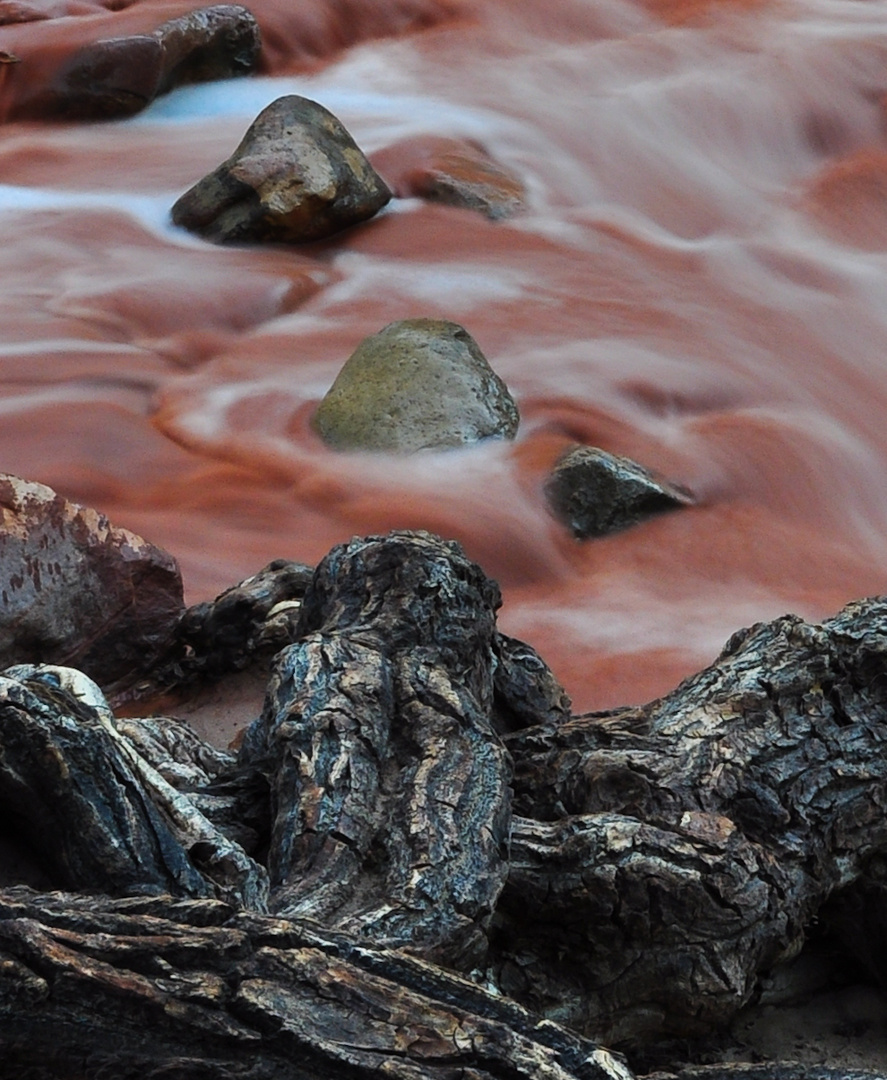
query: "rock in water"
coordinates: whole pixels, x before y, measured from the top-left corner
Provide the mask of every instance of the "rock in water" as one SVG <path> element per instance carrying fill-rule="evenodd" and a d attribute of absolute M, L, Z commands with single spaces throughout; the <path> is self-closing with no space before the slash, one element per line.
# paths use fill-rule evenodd
<path fill-rule="evenodd" d="M 488 438 L 514 438 L 519 424 L 519 411 L 504 382 L 492 369 L 474 340 L 461 325 L 444 320 L 420 318 L 394 322 L 362 342 L 346 363 L 315 413 L 313 425 L 325 442 L 336 449 L 405 452 L 470 444 Z"/>
<path fill-rule="evenodd" d="M 132 116 L 145 108 L 158 93 L 163 63 L 163 49 L 159 39 L 149 34 L 134 34 L 123 37 L 103 39 L 83 47 L 73 54 L 46 84 L 27 87 L 12 111 L 12 119 L 100 120 Z"/>
<path fill-rule="evenodd" d="M 431 201 L 479 212 L 491 220 L 496 221 L 511 217 L 525 210 L 527 205 L 527 193 L 522 181 L 493 159 L 481 145 L 469 140 L 436 137 L 421 139 L 409 139 L 389 147 L 374 156 L 374 164 L 388 179 L 399 197 L 416 196 Z"/>
<path fill-rule="evenodd" d="M 153 32 L 99 40 L 75 52 L 49 83 L 26 91 L 12 113 L 15 118 L 109 119 L 130 116 L 140 111 L 158 95 L 184 84 L 232 77 L 252 72 L 258 61 L 261 43 L 258 23 L 247 9 L 238 5 L 217 5 L 196 10 L 164 23 Z"/>
<path fill-rule="evenodd" d="M 338 119 L 322 106 L 306 98 L 292 95 L 277 99 L 257 117 L 233 155 L 184 194 L 172 208 L 173 222 L 213 241 L 223 243 L 273 241 L 296 243 L 317 240 L 372 217 L 391 199 L 391 193 Z"/>
<path fill-rule="evenodd" d="M 565 522 L 578 539 L 601 536 L 627 528 L 655 515 L 692 504 L 693 498 L 689 492 L 660 478 L 630 459 L 612 454 L 591 446 L 575 446 L 566 452 L 556 464 L 546 484 L 546 497 L 555 515 Z"/>
<path fill-rule="evenodd" d="M 104 686 L 139 675 L 157 655 L 184 609 L 182 583 L 177 564 L 171 556 L 125 529 L 113 527 L 103 515 L 69 502 L 45 486 L 0 473 L 0 669 L 16 663 L 51 663 L 78 667 Z"/>
<path fill-rule="evenodd" d="M 195 10 L 162 24 L 153 34 L 163 46 L 163 62 L 158 93 L 162 93 L 181 85 L 229 78 L 251 73 L 257 67 L 261 46 L 259 25 L 250 11 L 238 5 L 216 5 Z"/>

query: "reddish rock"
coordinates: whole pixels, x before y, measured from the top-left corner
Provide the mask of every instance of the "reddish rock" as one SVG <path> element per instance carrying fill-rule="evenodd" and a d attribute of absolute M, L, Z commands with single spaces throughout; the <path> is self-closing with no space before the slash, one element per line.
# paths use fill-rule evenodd
<path fill-rule="evenodd" d="M 22 2 L 18 0 L 0 0 L 0 25 L 9 25 L 22 22 L 41 21 L 52 17 L 50 12 L 32 3 Z"/>
<path fill-rule="evenodd" d="M 141 111 L 154 97 L 159 89 L 163 54 L 161 43 L 151 35 L 133 35 L 128 37 L 101 40 L 78 51 L 59 69 L 51 83 L 45 86 L 35 86 L 33 92 L 24 98 L 13 114 L 13 118 L 106 119 L 129 116 Z"/>
<path fill-rule="evenodd" d="M 492 220 L 507 218 L 526 209 L 526 191 L 521 181 L 492 159 L 482 146 L 473 142 L 439 137 L 423 139 L 410 139 L 387 148 L 373 157 L 374 165 L 389 181 L 399 197 L 418 197 L 480 212 Z"/>
<path fill-rule="evenodd" d="M 104 686 L 134 679 L 149 666 L 167 640 L 184 609 L 182 583 L 177 564 L 171 556 L 127 530 L 113 527 L 102 514 L 67 501 L 48 487 L 0 473 L 0 669 L 21 662 L 60 664 L 79 668 Z"/>
<path fill-rule="evenodd" d="M 165 92 L 181 85 L 229 78 L 248 74 L 256 68 L 261 48 L 260 28 L 250 11 L 238 5 L 218 5 L 199 9 L 164 23 L 153 34 L 162 44 L 163 56 L 159 92 Z"/>
<path fill-rule="evenodd" d="M 391 193 L 338 119 L 320 104 L 292 94 L 278 99 L 260 113 L 231 157 L 184 194 L 172 208 L 173 222 L 218 243 L 259 242 L 264 241 L 298 243 L 320 239 L 371 217 L 389 201 Z"/>
<path fill-rule="evenodd" d="M 82 47 L 67 59 L 42 86 L 39 77 L 11 110 L 12 118 L 108 119 L 130 116 L 140 111 L 159 94 L 184 84 L 231 77 L 253 71 L 258 61 L 261 43 L 258 25 L 248 9 L 235 5 L 218 5 L 197 10 L 164 23 L 153 32 L 105 38 Z M 23 73 L 34 80 L 34 70 Z"/>

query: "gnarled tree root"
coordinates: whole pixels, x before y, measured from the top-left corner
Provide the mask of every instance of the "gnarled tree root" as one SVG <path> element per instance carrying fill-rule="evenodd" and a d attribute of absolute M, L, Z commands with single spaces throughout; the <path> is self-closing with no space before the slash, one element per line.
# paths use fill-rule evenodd
<path fill-rule="evenodd" d="M 713 665 L 648 707 L 571 718 L 563 692 L 534 650 L 497 632 L 498 589 L 457 547 L 426 534 L 398 533 L 344 544 L 322 561 L 301 600 L 292 641 L 276 658 L 263 713 L 248 731 L 238 757 L 211 749 L 174 720 L 116 721 L 95 686 L 65 669 L 13 669 L 0 680 L 0 807 L 23 824 L 61 887 L 117 897 L 0 893 L 0 1077 L 33 1065 L 44 1076 L 259 1076 L 347 1078 L 381 1074 L 414 1079 L 630 1077 L 624 1065 L 598 1046 L 709 1032 L 751 999 L 759 976 L 796 951 L 825 902 L 859 888 L 856 903 L 881 904 L 885 893 L 868 876 L 887 853 L 887 601 L 860 601 L 819 627 L 790 616 L 737 633 Z M 753 1076 L 725 1066 L 717 1076 Z"/>

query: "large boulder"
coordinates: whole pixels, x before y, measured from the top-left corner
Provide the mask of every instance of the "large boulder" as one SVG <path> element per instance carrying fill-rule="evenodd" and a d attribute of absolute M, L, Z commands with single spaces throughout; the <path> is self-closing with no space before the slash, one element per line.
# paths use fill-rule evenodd
<path fill-rule="evenodd" d="M 101 39 L 76 51 L 55 73 L 47 83 L 26 89 L 13 109 L 14 118 L 108 119 L 134 115 L 159 95 L 183 84 L 233 77 L 255 70 L 261 46 L 259 27 L 249 10 L 238 5 L 216 5 L 196 10 L 162 24 L 154 32 Z"/>
<path fill-rule="evenodd" d="M 336 449 L 405 452 L 470 444 L 488 438 L 514 438 L 519 424 L 519 412 L 503 380 L 494 372 L 471 336 L 458 323 L 418 317 L 393 323 L 363 341 L 348 360 L 314 414 L 313 425 L 325 442 Z"/>
<path fill-rule="evenodd" d="M 274 241 L 296 243 L 318 240 L 372 217 L 391 199 L 391 193 L 337 117 L 317 103 L 294 94 L 277 99 L 256 118 L 233 155 L 181 196 L 172 209 L 172 221 L 212 241 L 222 243 Z"/>
<path fill-rule="evenodd" d="M 694 500 L 690 492 L 659 477 L 629 458 L 611 454 L 596 447 L 577 445 L 566 451 L 557 462 L 546 484 L 546 495 L 551 509 L 579 539 L 601 536 L 628 528 L 652 516 L 692 504 Z"/>
<path fill-rule="evenodd" d="M 0 473 L 0 670 L 16 663 L 45 663 L 76 666 L 105 687 L 136 677 L 150 665 L 168 639 L 184 609 L 182 584 L 178 566 L 170 555 L 127 530 L 113 527 L 103 515 L 65 500 L 48 487 Z"/>

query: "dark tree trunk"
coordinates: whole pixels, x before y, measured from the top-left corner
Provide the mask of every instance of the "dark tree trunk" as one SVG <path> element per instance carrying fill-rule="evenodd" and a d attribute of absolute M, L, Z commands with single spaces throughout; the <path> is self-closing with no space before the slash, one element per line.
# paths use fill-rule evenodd
<path fill-rule="evenodd" d="M 758 976 L 798 949 L 822 909 L 837 928 L 859 928 L 861 910 L 877 925 L 886 897 L 875 872 L 887 859 L 887 602 L 861 601 L 819 627 L 789 616 L 735 635 L 717 662 L 666 697 L 641 708 L 571 718 L 564 693 L 534 650 L 497 632 L 498 590 L 456 546 L 423 534 L 399 533 L 334 548 L 304 592 L 303 578 L 284 563 L 228 595 L 237 622 L 225 642 L 231 655 L 246 656 L 268 622 L 297 619 L 292 642 L 276 658 L 262 715 L 247 732 L 238 758 L 207 746 L 173 719 L 115 720 L 92 683 L 65 669 L 18 667 L 0 676 L 0 803 L 69 894 L 0 893 L 0 1075 L 62 1077 L 402 1077 L 406 1080 L 628 1079 L 628 1070 L 599 1046 L 702 1033 L 722 1024 L 752 997 Z M 216 607 L 197 621 L 225 637 Z M 194 653 L 192 670 L 213 668 Z"/>

